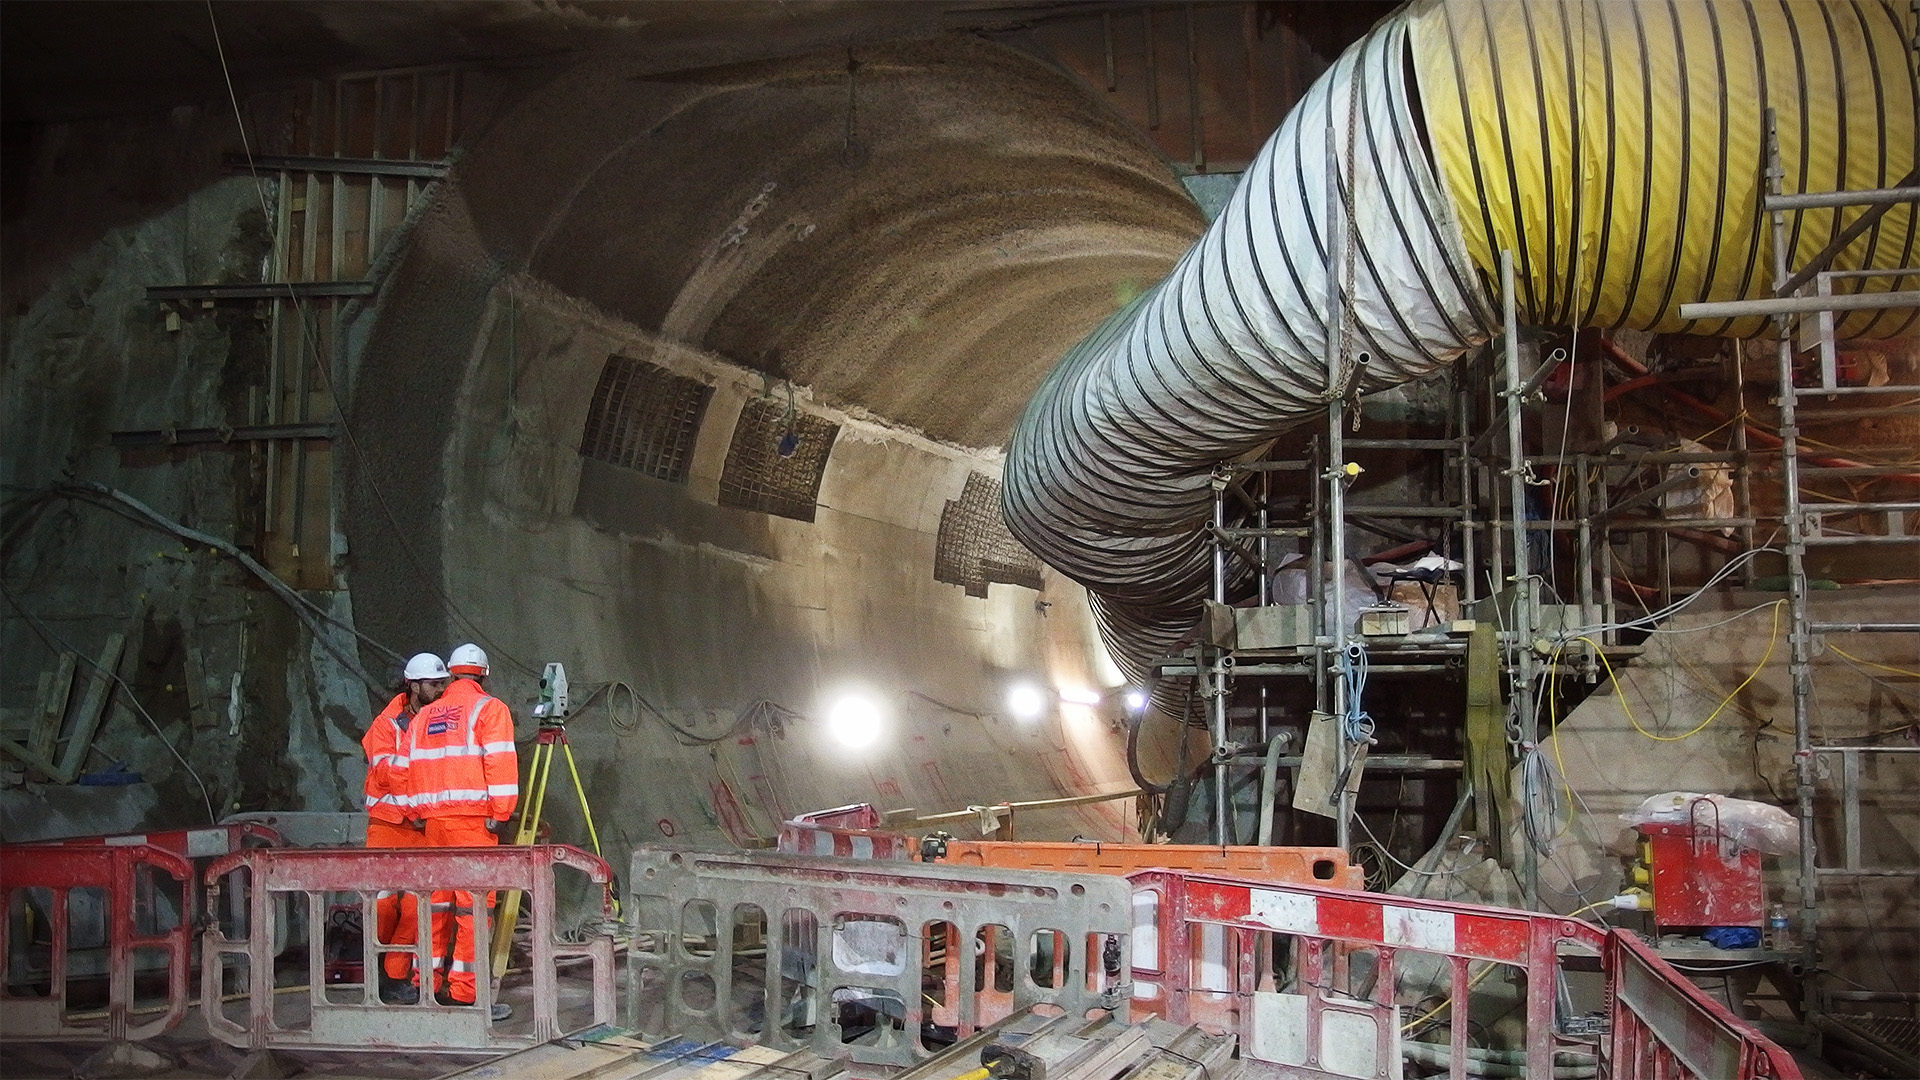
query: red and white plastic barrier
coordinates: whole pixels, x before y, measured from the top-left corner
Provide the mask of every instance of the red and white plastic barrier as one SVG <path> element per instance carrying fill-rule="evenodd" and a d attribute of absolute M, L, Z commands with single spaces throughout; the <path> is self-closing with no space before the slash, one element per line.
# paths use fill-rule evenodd
<path fill-rule="evenodd" d="M 180 914 L 195 882 L 194 865 L 182 854 L 146 843 L 99 842 L 99 837 L 86 842 L 13 845 L 0 850 L 0 899 L 7 915 L 0 925 L 0 955 L 8 968 L 0 987 L 0 1041 L 125 1041 L 151 1038 L 178 1024 L 188 1006 L 191 921 Z M 103 1011 L 77 1011 L 69 1000 L 69 985 L 76 978 L 69 945 L 75 890 L 97 890 L 101 897 L 108 997 Z M 158 960 L 168 992 L 155 1020 L 134 1024 L 134 979 L 141 954 Z M 176 881 L 184 904 L 165 918 L 153 898 L 159 874 Z M 37 966 L 41 935 L 30 930 L 36 911 L 46 919 L 45 993 L 20 993 L 40 989 Z M 45 890 L 44 908 L 32 903 L 28 890 Z"/>
<path fill-rule="evenodd" d="M 1268 1062 L 1275 1077 L 1398 1079 L 1404 1058 L 1446 1068 L 1454 1080 L 1498 1066 L 1497 1075 L 1676 1080 L 1799 1080 L 1799 1069 L 1784 1051 L 1707 996 L 1631 934 L 1553 915 L 1211 875 L 1148 869 L 1131 875 L 1136 916 L 1132 973 L 1136 1009 L 1240 1035 L 1243 1055 Z M 1524 1016 L 1524 1047 L 1493 1051 L 1468 1045 L 1473 989 L 1494 967 L 1505 964 Z M 1565 1036 L 1555 1009 L 1565 972 L 1575 966 L 1604 973 L 1604 1033 Z M 1410 1023 L 1403 1015 L 1397 970 L 1407 964 L 1435 964 L 1450 977 L 1447 1001 Z M 1446 1045 L 1407 1042 L 1405 1032 L 1442 1011 L 1448 1012 Z"/>

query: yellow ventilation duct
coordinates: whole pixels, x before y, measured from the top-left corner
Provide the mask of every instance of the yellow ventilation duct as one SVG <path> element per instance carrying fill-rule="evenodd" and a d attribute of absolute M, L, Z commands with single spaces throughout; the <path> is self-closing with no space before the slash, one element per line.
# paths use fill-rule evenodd
<path fill-rule="evenodd" d="M 1280 432 L 1324 413 L 1330 392 L 1370 392 L 1433 373 L 1493 336 L 1497 252 L 1514 251 L 1524 323 L 1758 334 L 1758 320 L 1691 325 L 1677 317 L 1682 303 L 1770 296 L 1773 256 L 1763 211 L 1766 114 L 1776 113 L 1786 193 L 1882 188 L 1912 181 L 1916 112 L 1913 8 L 1880 0 L 1625 3 L 1422 0 L 1378 24 L 1319 79 L 1257 157 L 1219 218 L 1163 283 L 1069 352 L 1036 392 L 1011 441 L 1002 498 L 1010 528 L 1034 553 L 1087 586 L 1114 658 L 1135 671 L 1194 627 L 1207 579 L 1208 476 L 1217 464 L 1260 452 Z M 1915 263 L 1915 213 L 1900 205 L 1839 253 L 1837 268 L 1908 267 Z M 1795 265 L 1824 249 L 1860 210 L 1807 209 L 1787 215 Z M 1914 312 L 1861 312 L 1846 317 L 1841 332 L 1853 336 L 1897 334 Z M 1846 283 L 1873 292 L 1914 287 L 1890 275 Z"/>
<path fill-rule="evenodd" d="M 1912 170 L 1917 111 L 1909 8 L 1882 2 L 1618 3 L 1422 2 L 1408 11 L 1409 47 L 1432 151 L 1474 267 L 1493 281 L 1500 249 L 1515 251 L 1522 320 L 1535 325 L 1619 327 L 1741 336 L 1763 332 L 1760 319 L 1692 325 L 1677 316 L 1680 302 L 1752 298 L 1769 293 L 1773 252 L 1760 202 L 1765 191 L 1765 105 L 1778 109 L 1780 154 L 1788 192 L 1870 189 L 1894 185 Z M 1835 260 L 1834 269 L 1913 266 L 1916 241 L 1913 207 L 1900 204 Z M 1802 265 L 1834 238 L 1859 208 L 1806 210 L 1792 225 L 1790 265 Z M 1911 324 L 1913 312 L 1862 311 L 1844 320 L 1843 336 L 1882 336 Z M 1874 278 L 1874 291 L 1904 287 Z"/>

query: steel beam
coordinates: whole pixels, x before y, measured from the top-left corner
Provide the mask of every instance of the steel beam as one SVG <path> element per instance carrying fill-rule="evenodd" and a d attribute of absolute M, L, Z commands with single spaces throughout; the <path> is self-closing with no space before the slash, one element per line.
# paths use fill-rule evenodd
<path fill-rule="evenodd" d="M 146 299 L 163 301 L 178 300 L 243 300 L 283 298 L 370 297 L 376 294 L 376 283 L 363 280 L 288 282 L 146 286 Z"/>
<path fill-rule="evenodd" d="M 243 443 L 300 440 L 330 440 L 338 435 L 338 425 L 322 421 L 318 423 L 257 425 L 216 428 L 175 428 L 114 432 L 111 437 L 112 445 L 118 448 L 129 448 L 149 446 L 219 443 Z"/>
<path fill-rule="evenodd" d="M 447 161 L 422 161 L 289 155 L 261 155 L 227 154 L 222 162 L 230 172 L 288 172 L 321 173 L 435 179 L 445 176 L 452 164 Z"/>

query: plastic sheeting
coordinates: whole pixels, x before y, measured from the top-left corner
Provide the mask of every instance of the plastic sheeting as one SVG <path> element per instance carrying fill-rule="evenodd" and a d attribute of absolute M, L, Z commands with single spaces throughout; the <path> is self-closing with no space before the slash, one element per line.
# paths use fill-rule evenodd
<path fill-rule="evenodd" d="M 1515 244 L 1524 322 L 1676 328 L 1680 302 L 1766 295 L 1771 255 L 1762 223 L 1760 117 L 1769 103 L 1779 111 L 1789 191 L 1892 185 L 1913 166 L 1916 100 L 1904 6 L 1871 0 L 1825 5 L 1530 3 L 1424 0 L 1382 22 L 1321 77 L 1257 157 L 1220 217 L 1165 281 L 1070 350 L 1037 391 L 1010 442 L 1002 505 L 1012 532 L 1045 561 L 1086 585 L 1114 659 L 1134 674 L 1192 630 L 1208 576 L 1209 477 L 1218 464 L 1256 455 L 1288 427 L 1322 417 L 1333 391 L 1363 393 L 1421 378 L 1488 340 L 1496 323 L 1491 271 L 1499 247 Z M 1842 264 L 1906 265 L 1913 256 L 1915 215 L 1897 208 L 1843 255 Z M 1790 214 L 1796 258 L 1818 251 L 1857 210 Z M 1846 327 L 1891 333 L 1904 318 L 1861 314 Z M 1867 289 L 1903 287 L 1892 278 L 1874 278 Z"/>

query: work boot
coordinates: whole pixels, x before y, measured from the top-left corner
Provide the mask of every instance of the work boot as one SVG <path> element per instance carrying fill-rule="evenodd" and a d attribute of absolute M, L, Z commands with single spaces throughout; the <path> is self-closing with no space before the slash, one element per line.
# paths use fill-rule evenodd
<path fill-rule="evenodd" d="M 494 1001 L 491 1006 L 490 1017 L 492 1021 L 499 1022 L 510 1018 L 513 1014 L 512 1006 L 504 1002 Z M 476 1005 L 476 1001 L 463 1001 L 455 999 L 445 993 L 436 994 L 436 1001 L 442 1005 L 469 1007 Z"/>
<path fill-rule="evenodd" d="M 382 973 L 379 980 L 379 998 L 384 1003 L 394 1005 L 411 1005 L 419 1002 L 419 989 L 408 980 L 390 977 Z"/>

